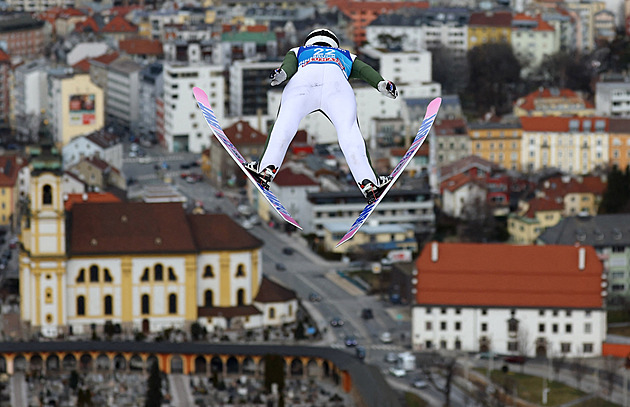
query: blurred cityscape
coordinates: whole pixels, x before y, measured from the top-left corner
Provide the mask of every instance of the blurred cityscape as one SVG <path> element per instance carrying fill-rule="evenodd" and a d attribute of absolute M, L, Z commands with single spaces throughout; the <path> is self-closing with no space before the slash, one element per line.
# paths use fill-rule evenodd
<path fill-rule="evenodd" d="M 506 405 L 627 406 L 630 347 L 630 5 L 625 1 L 258 1 L 7 1 L 0 2 L 0 406 L 501 406 Z M 397 85 L 400 97 L 390 101 L 366 83 L 353 80 L 360 126 L 376 172 L 387 175 L 405 154 L 432 98 L 444 100 L 430 136 L 365 226 L 348 243 L 335 247 L 366 204 L 350 174 L 333 125 L 317 112 L 304 118 L 271 188 L 304 230 L 297 230 L 279 219 L 213 137 L 193 97 L 192 87 L 203 88 L 227 136 L 248 160 L 260 157 L 280 103 L 282 86 L 270 88 L 269 76 L 290 49 L 301 45 L 306 34 L 318 26 L 334 30 L 345 47 Z"/>

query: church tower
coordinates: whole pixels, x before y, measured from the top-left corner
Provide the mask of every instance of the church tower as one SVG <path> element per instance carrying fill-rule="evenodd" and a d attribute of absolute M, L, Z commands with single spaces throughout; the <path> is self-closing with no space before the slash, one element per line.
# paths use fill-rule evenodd
<path fill-rule="evenodd" d="M 63 332 L 66 324 L 65 283 L 66 249 L 65 216 L 62 189 L 62 178 L 63 172 L 61 154 L 55 146 L 51 135 L 43 124 L 39 145 L 29 147 L 28 152 L 30 156 L 29 160 L 30 182 L 28 195 L 22 211 L 20 240 L 24 246 L 20 256 L 20 276 L 21 320 L 28 326 L 48 337 L 55 337 Z"/>

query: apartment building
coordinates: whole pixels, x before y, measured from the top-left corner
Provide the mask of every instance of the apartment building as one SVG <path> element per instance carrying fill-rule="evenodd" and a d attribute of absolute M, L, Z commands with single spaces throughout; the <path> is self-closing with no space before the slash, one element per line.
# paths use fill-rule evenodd
<path fill-rule="evenodd" d="M 12 58 L 21 57 L 29 59 L 37 58 L 44 54 L 44 49 L 50 37 L 45 25 L 44 21 L 37 20 L 25 13 L 8 13 L 0 16 L 0 43 L 6 44 L 4 49 Z"/>
<path fill-rule="evenodd" d="M 557 356 L 580 357 L 599 356 L 602 352 L 602 344 L 606 334 L 606 314 L 603 306 L 605 294 L 602 290 L 602 264 L 593 246 L 517 246 L 497 244 L 468 244 L 432 242 L 425 247 L 416 262 L 415 304 L 412 309 L 412 345 L 415 350 L 443 349 L 470 352 L 484 352 L 545 357 Z"/>
<path fill-rule="evenodd" d="M 474 122 L 468 124 L 468 133 L 470 137 L 471 154 L 482 158 L 509 170 L 520 171 L 522 168 L 522 159 L 521 155 L 522 145 L 522 129 L 519 122 Z"/>
<path fill-rule="evenodd" d="M 607 77 L 605 79 L 596 83 L 595 102 L 595 108 L 598 115 L 613 117 L 626 118 L 630 118 L 630 82 L 624 77 L 615 78 Z"/>
<path fill-rule="evenodd" d="M 610 131 L 609 152 L 610 165 L 616 165 L 619 169 L 624 170 L 630 165 L 630 119 L 609 118 Z"/>
<path fill-rule="evenodd" d="M 135 135 L 139 130 L 139 116 L 140 105 L 139 101 L 140 93 L 140 76 L 143 66 L 131 60 L 119 58 L 108 65 L 106 93 L 106 112 L 108 124 L 114 124 L 126 133 Z"/>
<path fill-rule="evenodd" d="M 512 13 L 508 11 L 476 11 L 471 13 L 468 26 L 468 50 L 478 46 L 490 43 L 510 43 L 512 36 Z"/>
<path fill-rule="evenodd" d="M 512 21 L 512 29 L 510 42 L 514 50 L 514 53 L 517 58 L 524 66 L 525 74 L 538 67 L 545 57 L 555 54 L 559 51 L 555 39 L 556 33 L 554 28 L 539 16 L 534 17 L 521 13 L 514 15 Z"/>

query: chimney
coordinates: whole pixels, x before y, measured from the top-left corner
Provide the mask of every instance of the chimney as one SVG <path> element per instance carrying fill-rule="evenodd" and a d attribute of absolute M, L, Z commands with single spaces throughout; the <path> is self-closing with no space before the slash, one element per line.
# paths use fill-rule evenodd
<path fill-rule="evenodd" d="M 585 255 L 586 255 L 584 247 L 580 247 L 578 250 L 578 268 L 581 272 L 582 271 L 585 269 Z"/>
<path fill-rule="evenodd" d="M 438 243 L 436 242 L 432 242 L 431 247 L 431 261 L 433 262 L 437 262 L 438 260 Z"/>

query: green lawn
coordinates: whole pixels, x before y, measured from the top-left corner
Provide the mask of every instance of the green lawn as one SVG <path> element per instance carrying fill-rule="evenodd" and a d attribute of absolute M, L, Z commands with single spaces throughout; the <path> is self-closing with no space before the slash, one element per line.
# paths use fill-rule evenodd
<path fill-rule="evenodd" d="M 599 398 L 593 398 L 581 403 L 577 404 L 573 407 L 619 407 L 619 405 L 607 401 Z"/>
<path fill-rule="evenodd" d="M 497 387 L 512 389 L 516 388 L 516 393 L 517 397 L 530 402 L 538 404 L 542 404 L 542 399 L 543 379 L 536 376 L 531 376 L 515 372 L 504 373 L 498 370 L 493 370 L 490 377 Z M 561 383 L 553 381 L 549 386 L 550 390 L 548 394 L 547 406 L 558 406 L 584 396 L 585 393 Z M 481 369 L 480 372 L 485 374 L 485 370 Z M 512 390 L 511 394 L 515 394 Z"/>
<path fill-rule="evenodd" d="M 428 403 L 421 398 L 415 394 L 410 392 L 406 392 L 405 394 L 405 398 L 406 406 L 409 407 L 427 407 Z"/>

